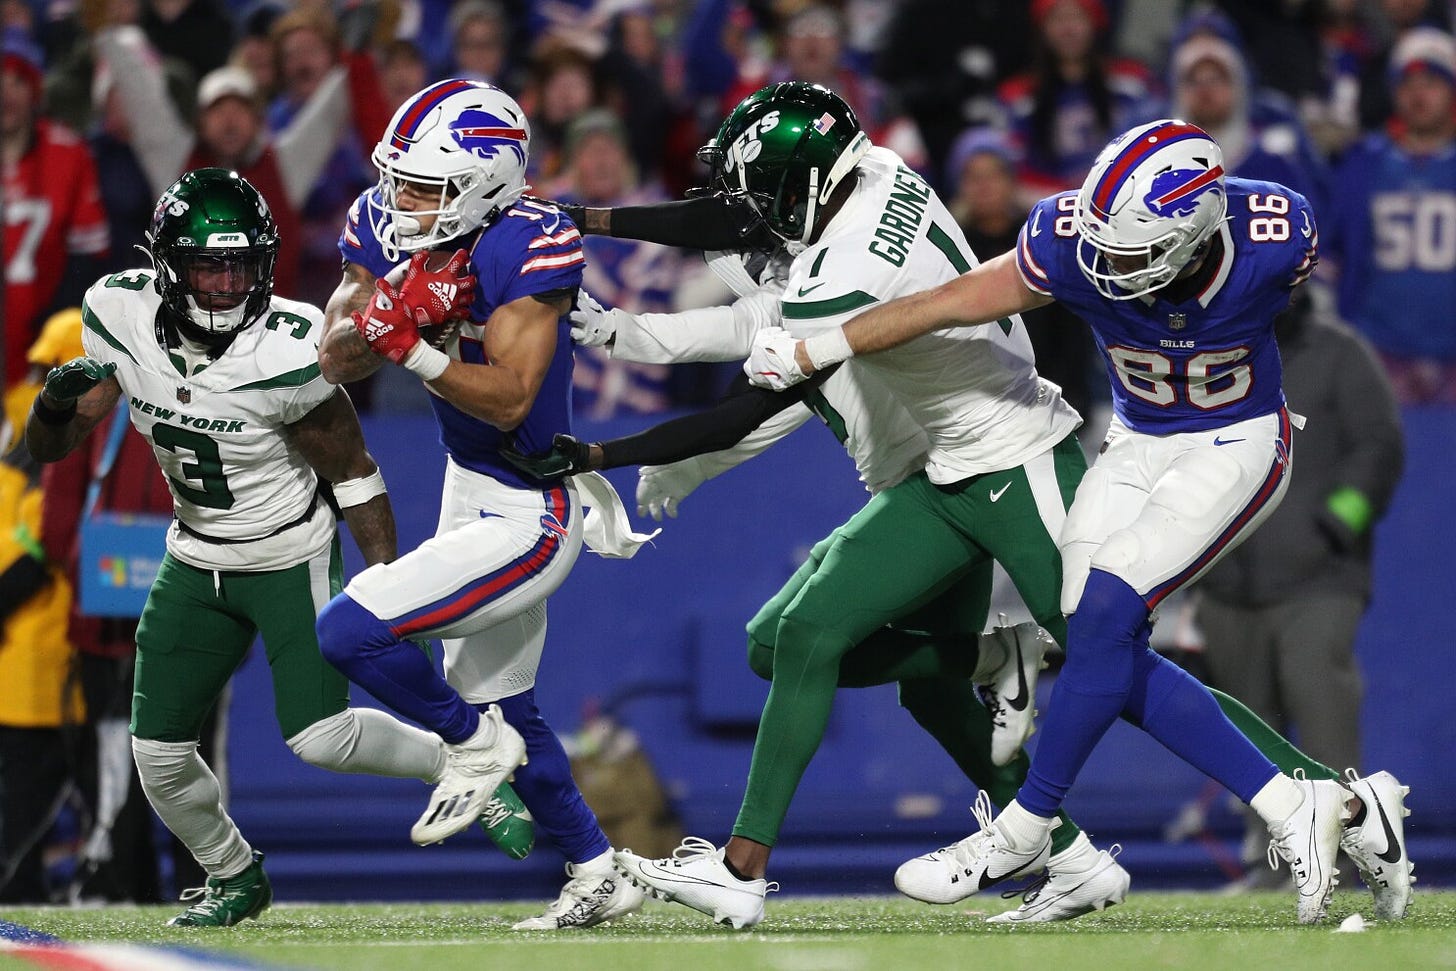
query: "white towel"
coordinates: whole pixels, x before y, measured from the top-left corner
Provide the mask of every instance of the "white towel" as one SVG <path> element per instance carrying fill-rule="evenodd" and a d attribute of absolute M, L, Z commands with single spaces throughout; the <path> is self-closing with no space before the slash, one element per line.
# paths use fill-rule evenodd
<path fill-rule="evenodd" d="M 625 559 L 633 557 L 639 548 L 661 532 L 660 527 L 647 534 L 633 532 L 624 504 L 608 480 L 599 473 L 588 471 L 571 477 L 578 491 L 582 503 L 588 510 L 583 521 L 583 537 L 588 549 L 604 557 Z"/>

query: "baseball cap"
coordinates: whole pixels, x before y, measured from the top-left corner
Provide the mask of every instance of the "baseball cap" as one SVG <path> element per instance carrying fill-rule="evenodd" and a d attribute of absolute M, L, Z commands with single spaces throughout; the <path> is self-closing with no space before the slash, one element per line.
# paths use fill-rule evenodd
<path fill-rule="evenodd" d="M 37 93 L 42 89 L 44 65 L 43 55 L 39 47 L 23 28 L 10 27 L 5 29 L 0 37 L 0 53 L 3 53 L 3 64 L 5 68 L 12 69 L 23 75 Z"/>
<path fill-rule="evenodd" d="M 229 65 L 218 68 L 208 73 L 202 80 L 198 88 L 197 105 L 199 110 L 205 109 L 224 97 L 237 97 L 256 105 L 258 101 L 258 91 L 257 86 L 250 72 L 241 67 Z"/>
<path fill-rule="evenodd" d="M 1393 87 L 1408 73 L 1414 70 L 1422 69 L 1438 75 L 1452 85 L 1456 85 L 1456 40 L 1443 31 L 1433 28 L 1422 27 L 1413 29 L 1404 34 L 1394 48 L 1390 60 L 1390 82 Z"/>

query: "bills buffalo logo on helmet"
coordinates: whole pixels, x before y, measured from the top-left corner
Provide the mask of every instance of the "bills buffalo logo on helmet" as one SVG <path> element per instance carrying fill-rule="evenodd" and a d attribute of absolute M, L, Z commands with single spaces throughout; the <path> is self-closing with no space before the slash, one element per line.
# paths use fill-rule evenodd
<path fill-rule="evenodd" d="M 1211 189 L 1218 192 L 1217 181 L 1224 174 L 1220 165 L 1209 169 L 1172 169 L 1158 174 L 1152 180 L 1150 190 L 1144 199 L 1147 208 L 1156 215 L 1164 217 L 1176 217 L 1189 215 L 1197 210 L 1202 195 Z"/>
<path fill-rule="evenodd" d="M 480 109 L 465 109 L 449 126 L 454 141 L 464 150 L 484 159 L 494 158 L 504 148 L 514 153 L 519 163 L 525 164 L 525 143 L 528 137 L 525 128 L 510 123 L 495 115 Z"/>

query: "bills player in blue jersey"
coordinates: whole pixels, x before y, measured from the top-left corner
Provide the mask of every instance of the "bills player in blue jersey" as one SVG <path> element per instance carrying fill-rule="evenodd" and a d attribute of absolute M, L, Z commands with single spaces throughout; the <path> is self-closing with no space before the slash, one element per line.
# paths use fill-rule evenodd
<path fill-rule="evenodd" d="M 1114 720 L 1124 717 L 1243 799 L 1269 824 L 1273 845 L 1295 874 L 1300 922 L 1322 919 L 1335 878 L 1334 861 L 1353 802 L 1336 781 L 1285 777 L 1234 728 L 1202 685 L 1148 648 L 1153 612 L 1168 595 L 1192 582 L 1267 517 L 1283 495 L 1292 463 L 1291 426 L 1298 422 L 1285 409 L 1273 324 L 1318 259 L 1314 218 L 1304 197 L 1280 185 L 1224 177 L 1220 147 L 1201 128 L 1167 119 L 1128 131 L 1106 146 L 1080 190 L 1045 198 L 1032 209 L 1016 248 L 935 289 L 880 305 L 842 327 L 798 341 L 784 333 L 763 340 L 746 367 L 759 383 L 779 388 L 850 356 L 878 351 L 941 328 L 987 323 L 1058 300 L 1071 307 L 1091 325 L 1111 380 L 1116 414 L 1099 456 L 1078 489 L 1063 532 L 1063 611 L 1070 615 L 1067 654 L 1027 781 L 994 822 L 960 843 L 955 854 L 935 853 L 906 864 L 953 881 L 964 876 L 946 860 L 958 861 L 981 887 L 1043 865 L 1056 812 L 1090 753 Z M 1386 814 L 1403 813 L 1402 791 L 1351 787 Z"/>
<path fill-rule="evenodd" d="M 417 374 L 426 385 L 449 459 L 437 535 L 394 561 L 360 573 L 319 616 L 320 647 L 330 661 L 383 702 L 438 733 L 447 742 L 448 767 L 411 836 L 421 846 L 439 841 L 473 824 L 501 781 L 514 772 L 515 788 L 539 827 L 568 858 L 569 883 L 545 914 L 516 924 L 520 930 L 590 926 L 637 909 L 643 894 L 612 874 L 610 844 L 572 779 L 564 750 L 535 705 L 534 686 L 546 629 L 545 599 L 563 582 L 584 543 L 581 502 L 575 484 L 531 482 L 499 455 L 509 435 L 532 451 L 549 447 L 552 435 L 570 424 L 572 353 L 568 316 L 585 264 L 577 227 L 554 207 L 522 200 L 530 132 L 524 113 L 506 93 L 482 81 L 449 80 L 427 87 L 399 109 L 372 155 L 382 180 L 354 203 L 339 241 L 346 274 L 328 307 L 328 330 L 319 352 L 326 377 L 337 382 L 365 377 L 387 359 Z M 444 645 L 444 679 L 412 639 L 438 638 Z M 443 244 L 455 253 L 443 267 L 431 269 L 425 252 Z M 420 336 L 423 325 L 435 325 L 438 348 Z M 401 280 L 395 266 L 412 253 Z"/>

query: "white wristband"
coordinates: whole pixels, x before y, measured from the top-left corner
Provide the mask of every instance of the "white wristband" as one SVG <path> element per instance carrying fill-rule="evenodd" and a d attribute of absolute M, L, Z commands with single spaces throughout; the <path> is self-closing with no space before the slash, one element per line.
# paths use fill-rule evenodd
<path fill-rule="evenodd" d="M 426 381 L 434 380 L 444 373 L 450 361 L 448 355 L 431 346 L 425 340 L 420 340 L 400 364 Z"/>
<path fill-rule="evenodd" d="M 363 477 L 332 483 L 332 490 L 336 501 L 342 509 L 361 505 L 378 496 L 386 494 L 386 487 L 380 471 L 377 467 L 372 474 Z"/>
<path fill-rule="evenodd" d="M 803 340 L 804 351 L 816 371 L 822 370 L 828 367 L 853 357 L 854 353 L 850 346 L 842 327 L 833 327 L 828 330 Z"/>

